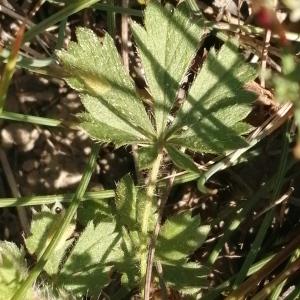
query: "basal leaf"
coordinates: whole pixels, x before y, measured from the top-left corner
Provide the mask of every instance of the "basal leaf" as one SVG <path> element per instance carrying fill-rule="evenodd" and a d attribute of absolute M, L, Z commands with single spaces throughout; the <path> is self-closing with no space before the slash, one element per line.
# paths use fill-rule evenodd
<path fill-rule="evenodd" d="M 175 164 L 176 165 L 180 168 L 182 169 L 191 171 L 195 173 L 199 173 L 200 171 L 197 167 L 193 161 L 189 156 L 170 145 L 167 145 L 166 148 L 170 157 Z"/>
<path fill-rule="evenodd" d="M 245 90 L 243 85 L 257 76 L 254 68 L 248 64 L 246 64 L 238 52 L 238 47 L 234 42 L 228 41 L 217 54 L 211 49 L 206 60 L 195 80 L 169 132 L 170 137 L 168 142 L 174 145 L 187 147 L 196 151 L 216 153 L 223 153 L 224 151 L 246 146 L 246 142 L 236 133 L 235 124 L 244 119 L 250 111 L 250 103 L 255 99 L 255 95 Z"/>
<path fill-rule="evenodd" d="M 0 300 L 4 300 L 11 299 L 15 293 L 27 276 L 27 270 L 25 258 L 25 253 L 22 248 L 21 250 L 13 243 L 5 241 L 0 241 Z M 28 296 L 23 300 L 28 300 L 33 298 Z M 28 295 L 33 292 L 29 289 Z"/>
<path fill-rule="evenodd" d="M 61 50 L 56 53 L 63 64 L 70 77 L 65 79 L 69 85 L 81 93 L 82 101 L 91 118 L 86 117 L 83 126 L 88 133 L 93 132 L 92 136 L 102 141 L 107 142 L 109 137 L 108 132 L 116 130 L 118 133 L 112 136 L 110 141 L 114 142 L 114 136 L 119 135 L 121 140 L 119 143 L 123 144 L 132 142 L 132 138 L 128 141 L 125 134 L 132 136 L 137 141 L 148 141 L 154 134 L 153 128 L 145 110 L 142 102 L 137 96 L 135 90 L 134 83 L 124 69 L 112 38 L 107 33 L 102 41 L 89 29 L 81 28 L 77 28 L 76 33 L 78 43 L 71 42 L 67 50 Z M 104 133 L 101 132 L 103 124 L 110 124 L 103 129 Z M 124 131 L 124 136 L 120 133 Z"/>
<path fill-rule="evenodd" d="M 201 21 L 191 20 L 189 14 L 189 10 L 186 3 L 180 4 L 173 14 L 162 6 L 158 1 L 151 1 L 147 6 L 145 13 L 145 29 L 137 24 L 133 24 L 133 29 L 135 40 L 139 48 L 139 52 L 141 56 L 146 77 L 150 92 L 154 100 L 156 125 L 158 133 L 162 133 L 167 124 L 167 118 L 171 108 L 173 106 L 180 83 L 198 47 L 203 33 Z"/>
<path fill-rule="evenodd" d="M 30 234 L 25 240 L 25 244 L 27 249 L 30 254 L 34 255 L 38 258 L 40 257 L 50 242 L 56 230 L 60 220 L 64 216 L 61 214 L 57 214 L 51 211 L 48 207 L 44 206 L 41 212 L 37 212 L 33 214 L 32 219 L 31 225 Z M 75 224 L 70 224 L 64 236 L 59 244 L 45 265 L 44 269 L 49 275 L 53 275 L 57 273 L 60 263 L 64 256 L 66 250 L 72 241 L 66 241 L 75 229 Z"/>
<path fill-rule="evenodd" d="M 205 240 L 210 230 L 210 227 L 206 225 L 200 226 L 200 221 L 199 217 L 193 217 L 187 213 L 182 213 L 174 216 L 168 219 L 162 227 L 157 242 L 156 252 L 156 256 L 162 261 L 172 262 L 181 260 L 186 259 L 188 255 L 192 254 L 196 249 L 200 247 Z"/>
<path fill-rule="evenodd" d="M 117 187 L 116 192 L 115 202 L 117 211 L 117 219 L 119 224 L 127 226 L 128 229 L 134 230 L 137 225 L 136 214 L 136 210 L 137 192 L 134 183 L 129 174 L 127 174 L 122 178 Z"/>
<path fill-rule="evenodd" d="M 109 271 L 111 270 L 110 263 L 120 260 L 123 254 L 120 248 L 120 235 L 115 232 L 116 223 L 111 218 L 104 218 L 100 224 L 94 226 L 93 222 L 89 223 L 79 238 L 76 244 L 69 255 L 59 275 L 59 284 L 72 293 L 78 295 L 84 295 L 88 294 L 93 295 L 98 295 L 103 287 L 110 282 Z"/>
<path fill-rule="evenodd" d="M 162 264 L 163 272 L 163 278 L 167 284 L 167 285 L 172 286 L 176 289 L 181 291 L 183 294 L 187 294 L 191 295 L 196 293 L 203 287 L 207 286 L 208 282 L 208 276 L 210 272 L 209 269 L 194 262 L 187 262 L 189 263 L 182 262 L 178 262 L 175 264 Z"/>

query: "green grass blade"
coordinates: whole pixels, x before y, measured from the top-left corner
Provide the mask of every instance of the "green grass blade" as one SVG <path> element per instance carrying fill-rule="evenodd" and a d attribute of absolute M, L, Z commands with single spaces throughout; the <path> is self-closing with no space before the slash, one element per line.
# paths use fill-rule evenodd
<path fill-rule="evenodd" d="M 57 40 L 56 47 L 54 48 L 59 49 L 63 48 L 64 44 L 65 36 L 65 31 L 67 24 L 68 19 L 66 18 L 62 20 L 59 25 L 58 39 Z"/>
<path fill-rule="evenodd" d="M 31 206 L 38 205 L 48 205 L 57 202 L 70 202 L 75 195 L 71 193 L 69 194 L 48 195 L 42 196 L 32 196 L 16 198 L 0 198 L 0 207 Z M 115 190 L 103 190 L 105 191 L 91 192 L 87 192 L 82 199 L 82 201 L 91 201 L 100 202 L 104 199 L 107 199 L 115 197 Z M 198 178 L 195 173 L 188 173 L 177 177 L 174 184 L 180 184 L 192 181 Z M 161 187 L 165 186 L 166 183 L 160 180 L 158 186 Z"/>
<path fill-rule="evenodd" d="M 285 279 L 275 288 L 270 297 L 270 300 L 275 300 L 279 299 L 280 293 L 281 295 L 282 290 L 285 285 L 287 281 L 287 279 Z M 294 254 L 291 258 L 287 267 L 288 268 L 290 264 L 292 264 L 295 260 L 299 258 L 300 254 L 300 249 L 296 249 L 298 250 L 295 250 Z"/>
<path fill-rule="evenodd" d="M 119 14 L 124 14 L 132 16 L 141 17 L 143 17 L 143 12 L 140 10 L 128 8 L 126 8 L 119 6 L 114 6 L 107 4 L 103 4 L 99 3 L 101 4 L 95 4 L 93 7 L 96 9 L 102 10 L 108 12 L 113 12 Z"/>
<path fill-rule="evenodd" d="M 255 260 L 261 248 L 262 242 L 263 244 L 264 239 L 273 219 L 275 212 L 273 208 L 272 210 L 268 212 L 265 216 L 253 243 L 252 242 L 251 248 L 243 264 L 233 285 L 233 289 L 237 288 L 244 280 L 247 275 L 248 270 Z"/>
<path fill-rule="evenodd" d="M 217 286 L 213 288 L 206 293 L 201 300 L 213 300 L 217 298 L 219 298 L 220 294 L 230 287 L 237 275 L 233 275 L 228 279 Z M 259 270 L 275 256 L 274 254 L 271 254 L 256 263 L 249 268 L 247 275 L 247 276 L 251 276 L 251 275 Z"/>
<path fill-rule="evenodd" d="M 59 66 L 59 65 L 54 62 L 56 61 L 52 58 L 48 58 L 38 59 L 34 58 L 26 57 L 21 54 L 22 55 L 18 55 L 17 60 L 17 67 L 26 69 L 38 74 L 41 74 L 50 76 L 58 78 L 62 78 L 69 75 Z M 11 52 L 7 49 L 3 48 L 0 52 L 0 61 L 7 63 L 9 57 Z"/>
<path fill-rule="evenodd" d="M 49 27 L 52 25 L 57 23 L 63 20 L 69 16 L 78 12 L 97 3 L 100 0 L 80 0 L 71 3 L 56 13 L 45 19 L 43 21 L 29 29 L 24 36 L 24 41 L 26 42 L 37 36 L 39 34 L 43 32 Z"/>
<path fill-rule="evenodd" d="M 62 125 L 63 121 L 58 120 L 49 118 L 40 117 L 29 115 L 22 114 L 4 111 L 3 110 L 0 114 L 0 119 L 4 119 L 14 121 L 16 121 L 28 123 L 39 125 L 54 127 L 57 127 Z"/>
<path fill-rule="evenodd" d="M 252 296 L 252 300 L 263 300 L 267 298 L 270 294 L 276 287 L 281 285 L 281 283 L 287 280 L 289 276 L 291 276 L 297 272 L 300 268 L 300 257 L 293 262 L 283 271 L 279 274 L 258 293 L 253 297 Z M 279 299 L 279 296 L 278 298 L 275 299 Z"/>
<path fill-rule="evenodd" d="M 114 0 L 108 0 L 108 3 L 110 4 L 106 5 L 110 8 L 107 11 L 107 29 L 110 35 L 114 38 L 116 33 L 116 15 L 114 11 Z"/>
<path fill-rule="evenodd" d="M 42 271 L 45 265 L 60 241 L 77 211 L 77 209 L 85 193 L 91 178 L 93 172 L 96 165 L 96 159 L 101 146 L 100 144 L 95 144 L 92 150 L 89 160 L 85 169 L 81 180 L 75 193 L 71 203 L 67 210 L 65 215 L 58 227 L 59 229 L 54 235 L 51 241 L 44 252 L 39 260 L 32 270 L 27 278 L 16 292 L 12 299 L 13 300 L 21 300 L 26 299 L 26 295 L 29 288 L 32 287 L 37 278 Z"/>
<path fill-rule="evenodd" d="M 233 286 L 233 289 L 237 288 L 244 280 L 246 278 L 248 270 L 255 260 L 258 253 L 265 238 L 268 229 L 273 219 L 275 212 L 273 208 L 266 214 L 260 227 L 253 243 L 251 249 L 244 262 L 238 274 Z M 287 171 L 287 162 L 289 151 L 288 152 L 290 140 L 289 132 L 290 126 L 286 125 L 286 130 L 283 141 L 283 148 L 280 161 L 278 170 L 275 179 L 274 185 L 274 189 L 272 195 L 272 199 L 277 199 L 279 195 L 284 181 L 284 177 Z M 242 290 L 237 290 L 233 295 L 243 295 L 242 298 L 247 292 L 246 288 Z M 227 299 L 231 299 L 230 297 Z"/>
<path fill-rule="evenodd" d="M 229 240 L 231 236 L 243 221 L 250 212 L 255 205 L 261 198 L 262 195 L 266 192 L 267 186 L 264 186 L 248 200 L 246 206 L 244 207 L 236 214 L 229 220 L 228 225 L 225 230 L 223 235 L 218 241 L 216 245 L 209 256 L 208 260 L 208 264 L 213 265 L 217 259 L 225 243 Z"/>
<path fill-rule="evenodd" d="M 51 58 L 39 59 L 25 57 L 21 55 L 18 55 L 17 64 L 19 67 L 23 67 L 28 69 L 31 68 L 42 68 L 50 66 L 55 61 Z M 5 48 L 3 48 L 0 53 L 0 60 L 4 62 L 7 62 L 8 59 L 11 54 L 11 51 Z"/>
<path fill-rule="evenodd" d="M 291 294 L 285 299 L 287 300 L 292 300 L 299 299 L 300 295 L 300 283 L 298 283 L 295 287 L 295 288 Z"/>
<path fill-rule="evenodd" d="M 71 202 L 74 196 L 74 192 L 69 194 L 46 195 L 44 196 L 29 196 L 17 198 L 0 198 L 0 208 L 5 207 L 26 206 L 43 205 L 47 205 L 52 204 L 56 202 L 67 202 L 65 203 Z M 115 192 L 112 190 L 103 190 L 105 191 L 92 192 L 88 192 L 83 196 L 82 201 L 92 201 L 101 203 L 105 199 L 109 199 L 115 197 Z"/>

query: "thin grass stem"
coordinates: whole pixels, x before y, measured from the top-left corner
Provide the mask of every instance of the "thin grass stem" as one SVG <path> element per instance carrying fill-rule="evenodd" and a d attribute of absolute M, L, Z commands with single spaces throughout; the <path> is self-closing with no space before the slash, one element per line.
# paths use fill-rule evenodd
<path fill-rule="evenodd" d="M 54 119 L 42 117 L 35 116 L 22 114 L 12 112 L 2 111 L 0 114 L 0 119 L 4 119 L 14 121 L 16 121 L 28 123 L 39 125 L 54 127 L 57 127 L 62 125 L 62 121 Z"/>
<path fill-rule="evenodd" d="M 37 278 L 42 271 L 48 260 L 57 246 L 61 239 L 64 235 L 75 214 L 82 199 L 85 193 L 91 178 L 93 172 L 96 165 L 96 160 L 100 148 L 100 144 L 94 144 L 89 160 L 85 169 L 81 180 L 78 186 L 70 205 L 66 211 L 64 218 L 62 218 L 57 230 L 48 246 L 37 263 L 30 272 L 29 276 L 26 279 L 21 285 L 11 300 L 21 300 L 26 299 L 27 293 L 31 286 L 32 287 Z"/>
<path fill-rule="evenodd" d="M 68 5 L 56 13 L 45 19 L 38 24 L 34 25 L 31 29 L 28 30 L 24 36 L 24 40 L 25 42 L 29 41 L 38 35 L 43 32 L 49 27 L 65 19 L 69 16 L 78 12 L 93 5 L 99 1 L 100 0 L 81 0 L 72 2 Z"/>

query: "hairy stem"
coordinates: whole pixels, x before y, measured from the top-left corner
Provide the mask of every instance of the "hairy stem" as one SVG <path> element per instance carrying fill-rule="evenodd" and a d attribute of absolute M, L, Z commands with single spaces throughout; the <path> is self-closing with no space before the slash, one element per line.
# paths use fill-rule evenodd
<path fill-rule="evenodd" d="M 140 271 L 141 281 L 142 295 L 144 296 L 146 295 L 144 287 L 146 278 L 147 268 L 147 264 L 148 250 L 147 252 L 149 238 L 148 233 L 149 229 L 149 225 L 152 212 L 152 206 L 156 188 L 156 183 L 159 171 L 160 165 L 163 157 L 163 153 L 164 152 L 160 151 L 157 156 L 152 166 L 152 167 L 146 189 L 146 198 L 144 210 L 142 216 L 141 234 L 140 259 Z"/>
<path fill-rule="evenodd" d="M 156 241 L 160 230 L 162 217 L 164 209 L 166 203 L 173 184 L 174 182 L 174 176 L 170 178 L 165 191 L 160 200 L 160 205 L 158 209 L 158 214 L 155 227 L 152 236 L 150 243 L 148 252 L 147 265 L 146 276 L 145 281 L 145 285 L 144 300 L 148 300 L 150 296 L 150 290 L 152 274 L 152 270 L 154 261 L 155 251 Z M 162 272 L 162 268 L 160 262 L 158 262 L 157 266 L 158 266 L 161 272 Z M 160 279 L 160 283 L 163 285 L 163 289 L 164 287 L 163 283 Z M 172 174 L 175 175 L 175 171 L 173 170 Z"/>

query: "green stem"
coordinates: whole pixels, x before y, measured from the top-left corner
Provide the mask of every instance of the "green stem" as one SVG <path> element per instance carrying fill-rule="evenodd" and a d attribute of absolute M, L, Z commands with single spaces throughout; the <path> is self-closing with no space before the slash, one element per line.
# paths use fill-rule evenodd
<path fill-rule="evenodd" d="M 141 232 L 141 236 L 140 257 L 141 255 L 140 264 L 140 271 L 142 295 L 144 295 L 144 290 L 147 268 L 147 262 L 148 250 L 147 252 L 149 238 L 148 233 L 150 220 L 152 212 L 152 208 L 153 200 L 155 194 L 157 179 L 161 162 L 163 157 L 163 153 L 164 152 L 160 151 L 157 156 L 154 162 L 149 176 L 149 180 L 146 189 L 146 200 L 144 209 L 142 217 Z"/>
<path fill-rule="evenodd" d="M 80 183 L 77 189 L 73 199 L 58 227 L 59 229 L 54 235 L 51 241 L 37 263 L 31 271 L 29 275 L 16 292 L 12 299 L 13 300 L 21 300 L 26 299 L 26 295 L 30 287 L 32 287 L 37 278 L 42 271 L 45 265 L 60 241 L 77 211 L 77 209 L 86 190 L 96 164 L 96 160 L 100 148 L 100 144 L 95 144 Z"/>

